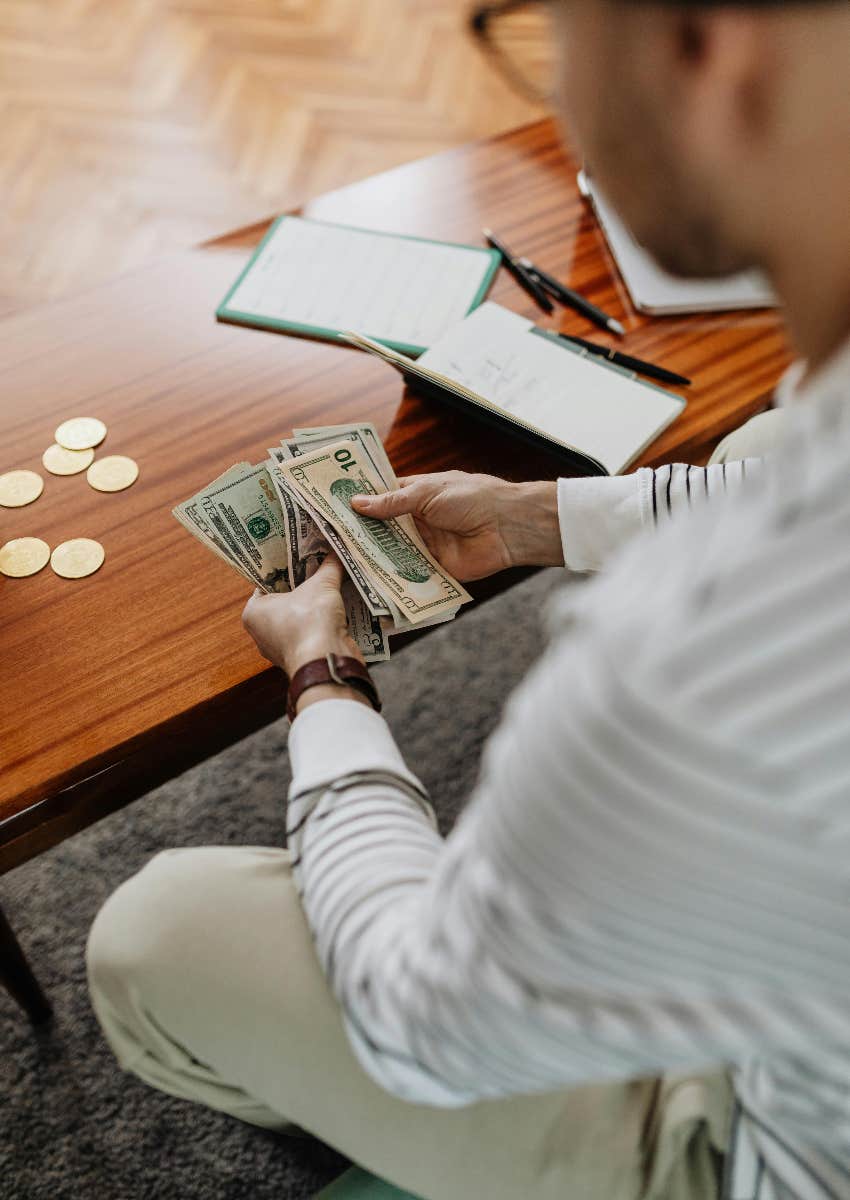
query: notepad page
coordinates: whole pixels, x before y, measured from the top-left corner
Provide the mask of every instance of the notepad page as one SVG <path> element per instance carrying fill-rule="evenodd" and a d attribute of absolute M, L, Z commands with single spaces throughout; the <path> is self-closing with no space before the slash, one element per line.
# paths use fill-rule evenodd
<path fill-rule="evenodd" d="M 227 309 L 241 314 L 330 331 L 350 329 L 374 338 L 419 347 L 428 347 L 470 310 L 492 261 L 488 253 L 471 248 L 424 241 L 297 218 L 282 219 L 227 302 Z"/>
<path fill-rule="evenodd" d="M 481 306 L 420 357 L 417 365 L 440 373 L 464 385 L 510 415 L 523 420 L 540 431 L 599 460 L 612 475 L 621 471 L 680 413 L 684 402 L 677 397 L 646 385 L 534 332 L 532 322 L 491 302 Z"/>
<path fill-rule="evenodd" d="M 639 310 L 661 314 L 745 309 L 777 305 L 777 299 L 765 276 L 760 271 L 747 271 L 723 278 L 705 279 L 688 279 L 676 277 L 661 268 L 652 257 L 635 239 L 599 188 L 585 176 L 582 185 L 591 199 L 599 221 L 633 302 Z"/>

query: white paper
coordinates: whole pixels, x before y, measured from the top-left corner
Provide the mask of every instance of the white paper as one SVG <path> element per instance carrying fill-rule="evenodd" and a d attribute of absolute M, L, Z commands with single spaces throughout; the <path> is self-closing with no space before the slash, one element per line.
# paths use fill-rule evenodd
<path fill-rule="evenodd" d="M 283 218 L 228 302 L 227 309 L 252 316 L 332 330 L 352 330 L 377 339 L 426 348 L 468 313 L 492 260 L 486 252 L 470 248 L 427 242 L 296 218 Z"/>
<path fill-rule="evenodd" d="M 662 269 L 637 241 L 593 181 L 584 175 L 579 185 L 591 202 L 633 302 L 639 311 L 661 314 L 730 310 L 775 306 L 778 301 L 765 276 L 757 271 L 749 271 L 722 278 L 706 279 L 679 278 Z"/>
<path fill-rule="evenodd" d="M 624 469 L 682 410 L 682 398 L 657 390 L 554 341 L 532 332 L 534 323 L 489 301 L 452 329 L 416 363 L 459 382 L 508 414 L 520 419 L 546 434 L 599 460 L 612 475 Z"/>

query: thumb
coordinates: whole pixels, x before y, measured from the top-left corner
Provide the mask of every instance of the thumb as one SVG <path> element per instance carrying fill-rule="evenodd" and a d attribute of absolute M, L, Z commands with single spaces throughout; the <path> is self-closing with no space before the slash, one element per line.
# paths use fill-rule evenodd
<path fill-rule="evenodd" d="M 417 506 L 413 487 L 405 487 L 394 491 L 373 495 L 358 495 L 351 498 L 351 507 L 358 513 L 382 520 L 414 512 Z"/>
<path fill-rule="evenodd" d="M 308 581 L 314 586 L 321 588 L 331 588 L 339 590 L 345 575 L 344 567 L 336 554 L 330 551 Z"/>

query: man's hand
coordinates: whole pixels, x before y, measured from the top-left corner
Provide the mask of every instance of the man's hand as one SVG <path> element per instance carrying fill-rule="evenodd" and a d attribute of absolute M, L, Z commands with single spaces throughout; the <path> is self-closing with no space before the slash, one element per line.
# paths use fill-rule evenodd
<path fill-rule="evenodd" d="M 487 475 L 452 471 L 402 478 L 398 490 L 374 496 L 353 497 L 351 506 L 359 513 L 383 520 L 411 513 L 429 550 L 446 570 L 460 580 L 476 580 L 515 565 L 564 565 L 557 511 L 557 485 L 553 482 L 515 484 Z"/>
<path fill-rule="evenodd" d="M 311 577 L 291 592 L 283 594 L 266 594 L 256 591 L 245 605 L 242 616 L 243 624 L 264 657 L 284 670 L 289 678 L 305 663 L 332 653 L 364 661 L 361 652 L 349 634 L 340 588 L 344 575 L 343 567 L 336 555 L 330 554 Z"/>

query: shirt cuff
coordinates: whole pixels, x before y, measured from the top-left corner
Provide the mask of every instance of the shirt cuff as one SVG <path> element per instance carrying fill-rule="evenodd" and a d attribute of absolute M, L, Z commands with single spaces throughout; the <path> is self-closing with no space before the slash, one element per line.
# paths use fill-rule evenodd
<path fill-rule="evenodd" d="M 328 699 L 307 706 L 296 718 L 291 727 L 289 738 L 289 752 L 292 771 L 291 795 L 326 785 L 343 776 L 358 772 L 379 770 L 393 773 L 424 792 L 423 784 L 408 769 L 385 720 L 370 707 L 351 699 Z"/>
<path fill-rule="evenodd" d="M 574 572 L 597 570 L 610 555 L 639 531 L 643 523 L 641 497 L 641 471 L 627 475 L 559 479 L 558 484 L 558 514 L 565 566 Z"/>

